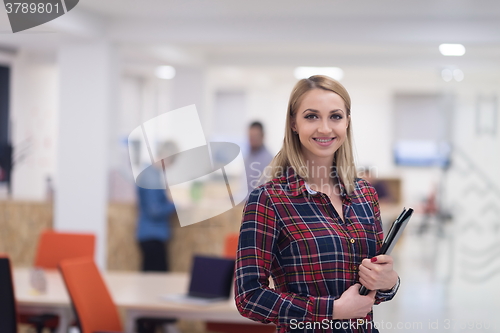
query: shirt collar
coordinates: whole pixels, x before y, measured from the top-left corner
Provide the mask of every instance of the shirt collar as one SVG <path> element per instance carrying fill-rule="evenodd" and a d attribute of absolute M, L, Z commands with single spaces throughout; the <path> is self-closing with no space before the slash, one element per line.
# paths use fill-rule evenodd
<path fill-rule="evenodd" d="M 288 167 L 287 170 L 286 174 L 286 178 L 288 186 L 291 196 L 298 196 L 307 190 L 305 186 L 305 182 L 303 178 L 298 175 L 293 167 Z"/>
<path fill-rule="evenodd" d="M 258 149 L 254 151 L 250 148 L 249 153 L 251 155 L 257 155 L 262 153 L 265 152 L 266 148 L 264 145 L 263 145 L 258 148 Z"/>
<path fill-rule="evenodd" d="M 311 189 L 309 185 L 305 181 L 305 180 L 296 173 L 293 167 L 287 167 L 286 177 L 291 196 L 298 196 L 303 193 L 306 192 L 313 195 L 317 193 L 317 192 Z M 338 178 L 338 176 L 335 176 L 340 188 L 340 193 L 341 197 L 344 197 L 349 200 L 352 199 L 347 194 L 344 184 Z"/>

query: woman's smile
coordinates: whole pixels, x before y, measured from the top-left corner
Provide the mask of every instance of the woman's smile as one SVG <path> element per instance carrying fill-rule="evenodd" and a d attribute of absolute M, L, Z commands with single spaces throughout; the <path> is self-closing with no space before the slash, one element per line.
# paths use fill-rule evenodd
<path fill-rule="evenodd" d="M 312 139 L 317 142 L 320 146 L 328 146 L 332 144 L 334 142 L 335 138 L 336 137 L 317 137 Z"/>

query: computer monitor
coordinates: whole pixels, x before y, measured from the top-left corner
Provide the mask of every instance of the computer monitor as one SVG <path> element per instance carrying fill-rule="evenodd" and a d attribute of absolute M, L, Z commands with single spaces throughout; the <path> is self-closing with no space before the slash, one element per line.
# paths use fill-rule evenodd
<path fill-rule="evenodd" d="M 226 258 L 205 256 L 196 255 L 193 260 L 188 296 L 210 299 L 221 298 L 227 299 L 230 295 L 234 272 L 235 260 Z"/>

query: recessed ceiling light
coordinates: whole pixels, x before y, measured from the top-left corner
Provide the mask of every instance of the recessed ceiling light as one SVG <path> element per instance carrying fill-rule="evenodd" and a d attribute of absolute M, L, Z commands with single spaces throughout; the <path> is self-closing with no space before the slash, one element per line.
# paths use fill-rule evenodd
<path fill-rule="evenodd" d="M 158 66 L 155 70 L 155 75 L 159 78 L 168 80 L 174 78 L 176 73 L 175 68 L 171 66 Z"/>
<path fill-rule="evenodd" d="M 294 71 L 294 75 L 296 79 L 300 79 L 307 78 L 314 75 L 325 75 L 340 81 L 344 76 L 344 72 L 341 68 L 335 67 L 297 67 Z"/>
<path fill-rule="evenodd" d="M 465 47 L 461 44 L 441 44 L 439 47 L 439 50 L 443 56 L 462 56 L 466 53 Z"/>

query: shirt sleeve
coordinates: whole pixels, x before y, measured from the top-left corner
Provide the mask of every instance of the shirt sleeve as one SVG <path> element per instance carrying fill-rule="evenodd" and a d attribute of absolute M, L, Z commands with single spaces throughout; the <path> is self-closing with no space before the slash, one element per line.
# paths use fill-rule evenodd
<path fill-rule="evenodd" d="M 375 189 L 372 186 L 373 196 L 373 206 L 374 212 L 375 222 L 377 233 L 376 238 L 377 236 L 377 253 L 382 246 L 384 238 L 383 228 L 382 225 L 378 195 Z M 391 300 L 396 294 L 399 288 L 400 280 L 398 276 L 398 280 L 396 284 L 391 290 L 382 292 L 377 290 L 375 297 L 375 304 L 379 304 L 383 302 Z"/>
<path fill-rule="evenodd" d="M 293 319 L 300 321 L 320 321 L 333 318 L 333 308 L 334 298 L 329 296 L 318 297 L 279 292 L 269 288 L 269 279 L 271 268 L 277 249 L 277 242 L 280 231 L 275 211 L 266 189 L 262 187 L 254 190 L 250 195 L 244 209 L 236 261 L 235 282 L 235 300 L 237 308 L 241 315 L 250 319 L 264 323 L 287 324 Z"/>
<path fill-rule="evenodd" d="M 141 197 L 141 208 L 144 212 L 147 215 L 151 218 L 156 220 L 166 218 L 175 211 L 175 206 L 172 202 L 167 199 L 165 194 L 165 190 L 161 189 L 147 189 L 139 187 L 139 194 Z"/>
<path fill-rule="evenodd" d="M 391 300 L 394 296 L 399 288 L 400 283 L 400 279 L 398 275 L 398 279 L 396 284 L 391 290 L 385 291 L 377 291 L 376 296 L 376 300 L 379 302 L 375 304 L 379 304 L 381 302 Z"/>

